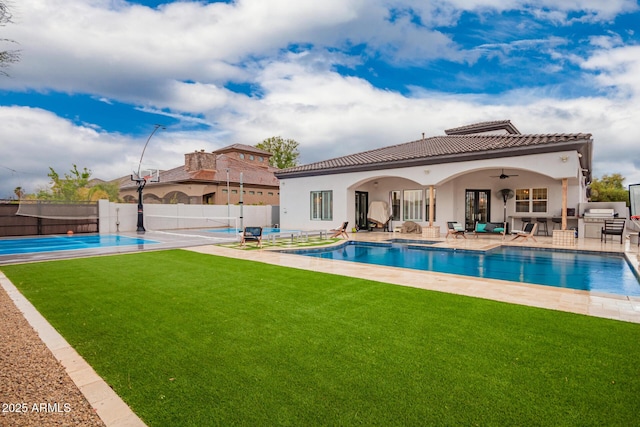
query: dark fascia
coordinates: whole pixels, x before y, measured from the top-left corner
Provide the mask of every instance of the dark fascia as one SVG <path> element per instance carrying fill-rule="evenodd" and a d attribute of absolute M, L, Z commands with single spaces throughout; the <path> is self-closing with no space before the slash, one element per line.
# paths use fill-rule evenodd
<path fill-rule="evenodd" d="M 542 145 L 491 150 L 487 151 L 453 154 L 382 162 L 357 165 L 340 166 L 331 168 L 288 172 L 276 172 L 275 176 L 280 179 L 327 175 L 354 172 L 381 170 L 449 163 L 453 163 L 488 159 L 512 156 L 519 156 L 543 153 L 550 153 L 571 150 L 579 152 L 582 156 L 580 160 L 581 168 L 586 170 L 585 174 L 590 181 L 591 168 L 592 139 L 572 141 Z"/>

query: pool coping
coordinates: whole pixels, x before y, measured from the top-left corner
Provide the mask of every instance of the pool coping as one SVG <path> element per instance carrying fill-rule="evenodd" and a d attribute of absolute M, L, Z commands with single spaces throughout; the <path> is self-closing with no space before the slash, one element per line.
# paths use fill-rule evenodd
<path fill-rule="evenodd" d="M 408 269 L 312 257 L 308 257 L 277 251 L 247 251 L 211 245 L 185 248 L 187 250 L 212 255 L 249 260 L 287 267 L 360 278 L 391 284 L 449 293 L 547 309 L 551 309 L 585 315 L 635 323 L 640 323 L 640 297 L 607 294 L 578 290 L 484 278 L 475 278 L 453 274 Z"/>
<path fill-rule="evenodd" d="M 504 248 L 516 248 L 544 252 L 577 253 L 591 255 L 605 255 L 623 258 L 640 284 L 640 267 L 639 258 L 634 259 L 630 253 L 608 250 L 597 250 L 562 248 L 521 246 L 497 244 L 488 247 L 476 248 L 461 248 L 438 246 L 434 246 L 440 241 L 424 241 L 405 239 L 398 239 L 394 238 L 386 241 L 346 240 L 330 245 L 316 247 L 300 248 L 289 248 L 285 249 L 277 248 L 272 248 L 269 250 L 291 254 L 312 253 L 316 253 L 335 250 L 345 246 L 354 245 L 385 247 L 392 247 L 393 244 L 404 244 L 410 249 L 430 251 L 467 252 L 471 253 L 476 252 L 489 252 Z M 587 291 L 593 293 L 599 293 L 594 291 Z M 456 274 L 454 273 L 442 273 L 445 274 Z M 613 294 L 617 295 L 625 296 L 621 294 Z M 465 275 L 459 276 L 470 277 Z M 363 263 L 369 265 L 373 264 Z"/>

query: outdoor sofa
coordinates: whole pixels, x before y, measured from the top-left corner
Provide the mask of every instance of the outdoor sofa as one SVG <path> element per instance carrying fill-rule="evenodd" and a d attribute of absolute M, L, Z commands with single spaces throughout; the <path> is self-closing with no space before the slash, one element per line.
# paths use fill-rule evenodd
<path fill-rule="evenodd" d="M 497 234 L 502 236 L 503 240 L 507 232 L 507 223 L 489 222 L 476 222 L 474 229 L 474 234 L 476 238 L 480 235 L 493 235 Z"/>

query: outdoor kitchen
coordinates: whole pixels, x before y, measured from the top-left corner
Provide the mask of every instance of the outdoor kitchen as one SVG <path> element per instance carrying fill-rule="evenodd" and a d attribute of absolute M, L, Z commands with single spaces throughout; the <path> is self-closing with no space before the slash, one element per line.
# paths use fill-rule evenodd
<path fill-rule="evenodd" d="M 589 202 L 579 204 L 578 211 L 578 235 L 585 238 L 601 239 L 601 230 L 604 225 L 604 221 L 616 218 L 629 219 L 629 210 L 625 202 Z"/>

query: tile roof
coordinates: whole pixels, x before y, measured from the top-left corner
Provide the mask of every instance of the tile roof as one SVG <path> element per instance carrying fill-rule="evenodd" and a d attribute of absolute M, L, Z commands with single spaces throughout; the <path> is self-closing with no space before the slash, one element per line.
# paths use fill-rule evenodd
<path fill-rule="evenodd" d="M 220 153 L 220 154 L 229 152 L 234 151 L 238 151 L 255 153 L 261 155 L 268 156 L 272 156 L 271 152 L 264 150 L 258 148 L 253 146 L 242 144 L 234 144 L 227 146 L 214 151 L 212 152 L 216 153 Z"/>
<path fill-rule="evenodd" d="M 510 120 L 502 120 L 498 121 L 490 121 L 477 123 L 449 129 L 445 130 L 445 135 L 464 135 L 495 131 L 500 130 L 506 131 L 507 133 L 514 134 L 521 134 L 519 130 L 512 124 Z"/>
<path fill-rule="evenodd" d="M 243 184 L 265 186 L 279 187 L 279 182 L 274 173 L 279 168 L 261 166 L 240 160 L 224 154 L 218 154 L 216 157 L 216 170 L 208 170 L 204 169 L 193 171 L 187 171 L 184 165 L 169 170 L 161 171 L 159 175 L 160 183 L 147 183 L 148 186 L 167 184 L 204 183 L 226 183 L 227 177 L 226 169 L 229 169 L 229 181 L 232 183 L 240 183 L 240 173 L 242 172 Z M 119 178 L 121 185 L 121 189 L 137 186 L 128 176 L 123 178 Z"/>
<path fill-rule="evenodd" d="M 353 171 L 385 169 L 439 163 L 463 161 L 547 152 L 562 151 L 570 149 L 579 149 L 583 151 L 584 160 L 590 163 L 591 143 L 591 134 L 578 133 L 574 134 L 528 134 L 472 135 L 452 135 L 438 136 L 372 150 L 313 163 L 280 170 L 275 174 L 279 178 L 349 172 Z"/>

